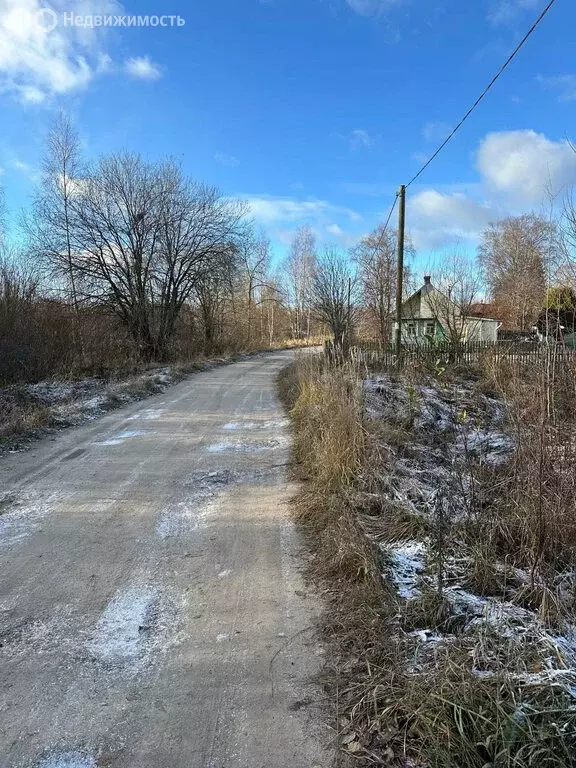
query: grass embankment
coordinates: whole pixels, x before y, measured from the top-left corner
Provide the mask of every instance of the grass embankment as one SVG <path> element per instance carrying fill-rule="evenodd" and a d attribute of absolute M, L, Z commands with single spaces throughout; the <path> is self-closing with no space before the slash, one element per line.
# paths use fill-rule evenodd
<path fill-rule="evenodd" d="M 316 554 L 311 568 L 329 594 L 323 625 L 328 648 L 325 684 L 340 750 L 339 764 L 448 768 L 564 768 L 576 765 L 576 527 L 574 455 L 574 372 L 547 366 L 545 370 L 507 369 L 488 357 L 482 370 L 368 377 L 351 368 L 328 369 L 320 357 L 305 356 L 281 374 L 279 388 L 295 425 L 295 459 L 304 483 L 294 510 L 307 531 Z"/>

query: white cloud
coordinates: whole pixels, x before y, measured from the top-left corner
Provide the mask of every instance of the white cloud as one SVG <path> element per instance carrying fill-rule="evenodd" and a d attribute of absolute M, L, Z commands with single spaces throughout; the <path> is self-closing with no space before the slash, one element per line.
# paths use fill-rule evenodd
<path fill-rule="evenodd" d="M 73 10 L 75 14 L 92 14 L 117 13 L 120 8 L 113 0 L 83 0 L 70 8 L 70 4 L 64 0 L 57 0 L 53 3 L 54 17 L 42 11 L 44 0 L 0 0 L 0 90 L 12 92 L 23 102 L 40 103 L 51 95 L 64 93 L 85 87 L 91 80 L 97 70 L 103 31 L 63 24 L 63 13 Z M 55 19 L 58 24 L 51 28 Z"/>
<path fill-rule="evenodd" d="M 125 61 L 125 70 L 130 76 L 141 79 L 148 80 L 155 80 L 160 78 L 162 74 L 160 68 L 150 60 L 148 56 L 142 56 L 140 57 L 133 57 Z"/>
<path fill-rule="evenodd" d="M 329 235 L 330 239 L 337 238 L 345 248 L 356 240 L 364 226 L 362 218 L 356 211 L 342 206 L 335 205 L 325 200 L 313 199 L 302 200 L 291 197 L 280 197 L 265 195 L 257 196 L 242 196 L 250 208 L 251 215 L 257 223 L 266 229 L 272 238 L 287 245 L 298 227 L 305 225 L 310 226 L 320 242 Z"/>
<path fill-rule="evenodd" d="M 513 23 L 526 12 L 537 9 L 540 5 L 540 0 L 498 0 L 493 3 L 487 19 L 495 26 L 509 24 Z"/>
<path fill-rule="evenodd" d="M 103 26 L 93 27 L 71 24 L 65 14 L 73 14 L 75 18 L 124 15 L 124 8 L 115 0 L 52 0 L 47 11 L 45 0 L 0 0 L 0 92 L 12 93 L 22 103 L 39 104 L 52 97 L 86 88 L 97 76 L 115 71 L 112 59 L 106 50 L 110 29 Z M 161 73 L 145 56 L 127 61 L 125 68 L 130 74 L 141 77 L 156 77 Z"/>
<path fill-rule="evenodd" d="M 236 156 L 220 153 L 216 153 L 213 158 L 220 164 L 226 167 L 236 167 L 240 165 L 240 161 Z"/>
<path fill-rule="evenodd" d="M 356 129 L 351 132 L 349 137 L 349 141 L 351 149 L 356 150 L 364 148 L 370 148 L 374 143 L 372 138 L 365 129 Z"/>
<path fill-rule="evenodd" d="M 363 16 L 377 16 L 383 14 L 392 7 L 400 4 L 404 2 L 404 0 L 346 0 L 347 5 L 356 13 Z"/>
<path fill-rule="evenodd" d="M 39 170 L 28 163 L 17 158 L 13 158 L 9 163 L 9 166 L 16 171 L 17 171 L 25 176 L 30 180 L 35 183 L 39 180 L 40 176 Z"/>
<path fill-rule="evenodd" d="M 318 199 L 298 200 L 294 198 L 269 196 L 245 196 L 244 198 L 250 207 L 254 219 L 265 225 L 291 222 L 302 223 L 325 220 L 336 215 L 341 216 L 351 221 L 360 221 L 362 217 L 353 210 Z"/>
<path fill-rule="evenodd" d="M 542 204 L 548 193 L 556 194 L 568 185 L 576 184 L 576 155 L 567 140 L 553 141 L 531 129 L 518 131 L 497 132 L 488 134 L 481 143 L 477 155 L 477 166 L 488 190 L 501 196 L 512 205 L 524 203 L 534 205 Z"/>
<path fill-rule="evenodd" d="M 423 126 L 422 133 L 424 140 L 428 143 L 440 143 L 450 134 L 452 127 L 447 123 L 439 121 L 429 121 Z"/>
<path fill-rule="evenodd" d="M 486 203 L 481 203 L 461 193 L 442 193 L 432 188 L 416 194 L 410 202 L 410 215 L 414 224 L 410 229 L 416 248 L 423 249 L 434 249 L 454 240 L 475 240 L 483 230 L 496 216 L 497 212 Z"/>
<path fill-rule="evenodd" d="M 536 79 L 544 88 L 558 92 L 558 101 L 565 102 L 576 100 L 576 74 L 564 74 L 556 76 L 546 77 L 538 75 Z"/>
<path fill-rule="evenodd" d="M 488 223 L 504 215 L 524 213 L 536 209 L 547 202 L 549 194 L 556 195 L 576 183 L 576 154 L 566 140 L 554 141 L 532 130 L 519 130 L 489 133 L 480 143 L 476 156 L 476 165 L 480 178 L 478 183 L 463 185 L 452 185 L 451 189 L 425 189 L 409 199 L 409 220 L 416 246 L 422 249 L 434 249 L 457 239 L 475 243 Z"/>

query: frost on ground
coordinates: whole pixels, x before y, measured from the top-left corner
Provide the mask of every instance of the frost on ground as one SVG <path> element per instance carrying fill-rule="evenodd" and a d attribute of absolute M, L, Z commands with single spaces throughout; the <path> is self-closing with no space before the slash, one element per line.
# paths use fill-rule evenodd
<path fill-rule="evenodd" d="M 171 503 L 164 509 L 156 525 L 156 532 L 163 539 L 180 536 L 204 526 L 208 523 L 209 517 L 217 510 L 217 500 L 222 490 L 234 480 L 235 476 L 232 472 L 222 471 L 207 473 L 197 473 L 188 477 L 185 484 L 186 500 Z"/>
<path fill-rule="evenodd" d="M 56 752 L 44 757 L 37 763 L 36 768 L 97 768 L 97 763 L 95 758 L 91 755 L 83 751 L 77 750 L 69 750 Z"/>
<path fill-rule="evenodd" d="M 385 377 L 369 378 L 364 383 L 365 410 L 369 419 L 382 425 L 387 432 L 383 437 L 394 459 L 391 466 L 386 468 L 387 479 L 384 483 L 387 498 L 418 516 L 431 514 L 437 501 L 438 490 L 450 497 L 451 515 L 458 518 L 466 515 L 474 489 L 460 478 L 470 474 L 470 467 L 485 468 L 506 463 L 514 444 L 506 433 L 505 412 L 500 401 L 482 394 L 475 390 L 472 384 L 462 384 L 448 388 L 432 383 L 418 385 Z M 408 446 L 408 451 L 394 449 Z"/>
<path fill-rule="evenodd" d="M 263 441 L 246 441 L 224 442 L 215 443 L 208 446 L 207 451 L 211 453 L 238 452 L 247 452 L 247 453 L 271 450 L 284 446 L 288 443 L 288 438 L 282 437 Z"/>
<path fill-rule="evenodd" d="M 86 644 L 88 652 L 95 658 L 106 664 L 127 669 L 138 669 L 143 665 L 152 661 L 153 656 L 168 647 L 178 619 L 178 613 L 175 602 L 157 587 L 149 585 L 136 585 L 118 591 L 105 608 L 91 637 Z"/>
<path fill-rule="evenodd" d="M 155 434 L 156 433 L 142 430 L 128 430 L 117 434 L 104 441 L 94 443 L 94 445 L 105 446 L 111 446 L 122 445 L 127 440 L 132 438 Z"/>
<path fill-rule="evenodd" d="M 14 385 L 0 389 L 0 450 L 21 450 L 27 441 L 38 438 L 51 431 L 81 424 L 98 418 L 110 410 L 141 400 L 151 395 L 160 393 L 184 378 L 186 372 L 178 365 L 154 368 L 139 374 L 117 379 L 108 379 L 93 377 L 71 381 L 49 380 L 33 384 Z M 163 408 L 145 410 L 131 418 L 153 421 L 161 416 Z M 214 360 L 192 366 L 193 370 L 205 370 L 223 362 Z"/>
<path fill-rule="evenodd" d="M 43 405 L 51 409 L 54 422 L 58 426 L 76 425 L 95 418 L 113 408 L 137 401 L 148 395 L 161 392 L 182 378 L 181 372 L 177 369 L 165 366 L 119 381 L 91 378 L 70 382 L 47 381 L 25 386 L 26 392 Z M 143 414 L 144 418 L 153 419 L 158 417 L 160 412 L 150 409 Z"/>
<path fill-rule="evenodd" d="M 0 548 L 14 544 L 28 536 L 39 529 L 42 520 L 50 511 L 52 504 L 50 499 L 41 499 L 30 493 L 25 493 L 18 496 L 7 493 L 0 497 Z"/>
<path fill-rule="evenodd" d="M 433 674 L 440 659 L 453 658 L 479 680 L 504 680 L 527 698 L 539 691 L 559 692 L 576 702 L 576 629 L 571 608 L 553 621 L 528 607 L 525 597 L 531 586 L 530 573 L 493 558 L 478 561 L 474 548 L 483 544 L 465 531 L 473 531 L 477 516 L 486 513 L 514 449 L 503 403 L 480 392 L 470 381 L 442 385 L 435 379 L 417 384 L 402 378 L 383 376 L 364 381 L 365 410 L 383 459 L 374 494 L 374 477 L 366 478 L 372 489 L 369 498 L 380 500 L 382 517 L 366 519 L 366 530 L 377 540 L 382 556 L 383 579 L 388 580 L 396 593 L 400 611 L 396 627 L 398 644 L 404 649 L 407 672 L 411 675 Z M 576 585 L 572 571 L 556 574 L 557 595 L 570 607 Z M 479 588 L 478 564 L 492 569 L 492 593 Z"/>
<path fill-rule="evenodd" d="M 425 551 L 425 545 L 421 542 L 406 542 L 398 546 L 386 551 L 390 560 L 390 564 L 391 576 L 399 595 L 403 598 L 411 598 L 417 596 L 419 593 L 418 587 L 419 581 L 424 571 L 423 555 Z"/>

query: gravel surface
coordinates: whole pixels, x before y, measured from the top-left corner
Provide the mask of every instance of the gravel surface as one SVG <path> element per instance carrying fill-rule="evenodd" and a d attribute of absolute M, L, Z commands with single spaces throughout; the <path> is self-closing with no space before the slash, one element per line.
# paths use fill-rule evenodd
<path fill-rule="evenodd" d="M 5 768 L 289 768 L 323 768 L 331 763 L 328 734 L 318 710 L 321 693 L 309 680 L 320 668 L 322 651 L 312 631 L 321 606 L 302 581 L 301 567 L 307 555 L 286 509 L 294 489 L 288 481 L 289 435 L 275 392 L 275 376 L 293 355 L 279 352 L 203 372 L 139 403 L 133 403 L 35 444 L 28 452 L 6 455 L 0 462 L 0 767 Z"/>

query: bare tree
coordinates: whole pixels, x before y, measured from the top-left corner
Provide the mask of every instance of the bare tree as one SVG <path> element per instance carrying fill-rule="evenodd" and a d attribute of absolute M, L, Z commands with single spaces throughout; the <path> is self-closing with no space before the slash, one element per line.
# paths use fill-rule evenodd
<path fill-rule="evenodd" d="M 430 285 L 425 299 L 434 319 L 441 327 L 443 336 L 453 344 L 460 344 L 468 340 L 472 330 L 470 322 L 472 306 L 477 300 L 481 282 L 474 265 L 455 248 L 437 266 L 434 271 L 434 285 Z"/>
<path fill-rule="evenodd" d="M 310 338 L 311 308 L 310 289 L 316 261 L 316 246 L 314 234 L 309 226 L 304 226 L 297 231 L 292 241 L 290 253 L 283 266 L 286 280 L 286 286 L 287 302 L 291 310 L 292 320 L 292 334 L 294 338 Z"/>
<path fill-rule="evenodd" d="M 378 330 L 378 334 L 383 344 L 389 344 L 391 337 L 397 282 L 397 259 L 396 234 L 380 225 L 368 235 L 353 249 L 352 254 L 358 263 L 359 277 L 364 305 L 367 309 Z M 407 257 L 415 255 L 414 248 L 409 238 L 406 239 L 405 252 Z M 406 265 L 404 272 L 404 285 L 409 280 L 409 267 Z"/>
<path fill-rule="evenodd" d="M 252 338 L 252 324 L 254 312 L 254 308 L 260 304 L 260 293 L 267 284 L 267 275 L 270 262 L 270 241 L 262 234 L 258 236 L 245 238 L 239 248 L 239 264 L 242 282 L 245 284 L 247 309 L 246 319 L 247 323 L 247 344 L 250 345 Z"/>
<path fill-rule="evenodd" d="M 559 251 L 557 228 L 553 223 L 533 213 L 517 217 L 510 217 L 490 225 L 484 233 L 478 252 L 478 258 L 493 300 L 497 305 L 507 327 L 512 330 L 525 330 L 532 327 L 543 305 L 548 274 Z"/>
<path fill-rule="evenodd" d="M 567 195 L 564 202 L 564 207 L 561 225 L 562 244 L 561 253 L 561 262 L 557 278 L 562 283 L 576 288 L 576 202 L 573 189 Z"/>
<path fill-rule="evenodd" d="M 71 262 L 78 289 L 84 298 L 107 306 L 118 316 L 130 333 L 140 354 L 147 359 L 165 357 L 183 306 L 189 301 L 201 276 L 226 257 L 232 258 L 244 228 L 244 207 L 222 197 L 215 189 L 186 181 L 178 166 L 171 161 L 154 164 L 146 163 L 137 155 L 124 154 L 105 157 L 87 173 L 70 200 L 72 241 Z M 61 268 L 68 262 L 67 254 L 54 249 L 49 255 L 55 268 Z"/>
<path fill-rule="evenodd" d="M 333 336 L 336 348 L 342 349 L 349 342 L 356 317 L 356 305 L 355 298 L 357 282 L 347 255 L 328 247 L 317 261 L 311 284 L 312 305 L 319 318 L 329 329 Z"/>
<path fill-rule="evenodd" d="M 47 137 L 45 153 L 42 163 L 42 182 L 33 200 L 32 217 L 24 220 L 24 226 L 29 238 L 30 252 L 40 257 L 43 263 L 49 265 L 54 276 L 63 277 L 68 286 L 68 296 L 74 312 L 74 334 L 81 350 L 83 345 L 78 317 L 79 304 L 73 258 L 72 208 L 82 182 L 83 168 L 79 138 L 68 115 L 62 112 L 58 116 Z"/>
<path fill-rule="evenodd" d="M 237 253 L 233 250 L 231 259 L 229 254 L 223 253 L 222 258 L 213 260 L 211 268 L 202 272 L 198 277 L 194 290 L 195 300 L 199 308 L 204 336 L 204 350 L 206 354 L 220 347 L 225 328 L 226 319 L 229 309 L 233 303 L 234 284 L 236 279 L 237 266 L 235 259 Z"/>
<path fill-rule="evenodd" d="M 0 186 L 0 247 L 4 246 L 6 239 L 6 232 L 5 209 L 5 195 L 3 186 Z"/>
<path fill-rule="evenodd" d="M 273 276 L 269 276 L 266 285 L 262 288 L 261 299 L 262 338 L 266 338 L 269 346 L 272 346 L 278 329 L 278 321 L 279 315 L 281 316 L 283 307 L 282 300 L 282 293 L 278 283 Z"/>

